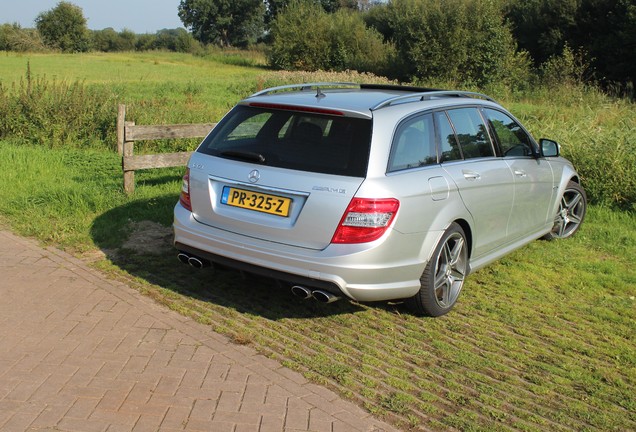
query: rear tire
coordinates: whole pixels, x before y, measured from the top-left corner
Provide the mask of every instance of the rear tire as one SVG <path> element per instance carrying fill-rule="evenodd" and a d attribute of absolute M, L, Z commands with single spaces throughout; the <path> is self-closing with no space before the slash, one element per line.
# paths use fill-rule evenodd
<path fill-rule="evenodd" d="M 548 240 L 557 239 L 562 239 L 570 237 L 578 231 L 585 217 L 587 206 L 586 194 L 583 188 L 576 182 L 570 181 L 567 186 L 561 198 L 559 208 L 555 216 L 553 228 L 550 233 L 546 234 L 543 238 Z"/>
<path fill-rule="evenodd" d="M 466 236 L 460 225 L 452 223 L 442 236 L 420 279 L 421 287 L 415 296 L 407 300 L 407 306 L 417 314 L 436 317 L 446 314 L 452 309 L 460 294 L 464 280 L 468 272 L 468 245 L 466 241 Z"/>

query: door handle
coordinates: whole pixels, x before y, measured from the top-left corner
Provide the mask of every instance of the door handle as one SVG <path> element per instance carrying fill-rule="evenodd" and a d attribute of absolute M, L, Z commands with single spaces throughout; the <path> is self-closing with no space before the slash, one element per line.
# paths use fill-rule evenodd
<path fill-rule="evenodd" d="M 519 177 L 526 177 L 526 172 L 522 170 L 516 169 L 515 171 L 514 169 L 514 174 Z"/>
<path fill-rule="evenodd" d="M 465 171 L 462 171 L 464 178 L 470 181 L 479 180 L 481 177 L 482 176 L 478 173 L 477 172 L 464 170 Z"/>

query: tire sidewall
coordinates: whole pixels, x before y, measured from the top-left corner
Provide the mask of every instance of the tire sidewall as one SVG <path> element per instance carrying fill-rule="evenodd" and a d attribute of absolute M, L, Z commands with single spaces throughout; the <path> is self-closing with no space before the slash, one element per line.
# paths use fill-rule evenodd
<path fill-rule="evenodd" d="M 460 234 L 464 242 L 464 249 L 462 253 L 465 254 L 465 263 L 466 261 L 465 276 L 468 272 L 468 259 L 466 235 L 460 225 L 456 223 L 452 223 L 443 234 L 438 243 L 429 261 L 426 266 L 420 279 L 421 287 L 417 294 L 413 298 L 409 299 L 409 306 L 417 313 L 433 317 L 437 317 L 448 313 L 453 307 L 457 299 L 451 304 L 447 306 L 442 306 L 438 303 L 434 287 L 435 275 L 439 259 L 443 249 L 449 238 L 457 233 Z M 457 298 L 462 294 L 460 292 Z"/>
<path fill-rule="evenodd" d="M 569 191 L 573 190 L 580 194 L 582 199 L 583 207 L 583 213 L 581 217 L 581 221 L 572 231 L 568 232 L 566 236 L 560 236 L 554 232 L 554 226 L 552 229 L 544 238 L 548 240 L 559 239 L 565 239 L 571 237 L 578 232 L 582 225 L 584 221 L 587 211 L 587 199 L 585 191 L 581 185 L 573 181 L 569 181 L 567 186 L 563 193 L 559 198 L 559 207 L 557 213 L 561 208 L 561 201 L 565 195 Z"/>

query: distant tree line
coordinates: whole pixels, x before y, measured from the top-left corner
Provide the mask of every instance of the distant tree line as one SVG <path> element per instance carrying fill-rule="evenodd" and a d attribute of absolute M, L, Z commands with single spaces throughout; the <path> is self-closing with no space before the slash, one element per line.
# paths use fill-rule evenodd
<path fill-rule="evenodd" d="M 285 69 L 357 69 L 379 73 L 403 80 L 431 79 L 450 80 L 481 85 L 501 81 L 510 84 L 529 82 L 527 74 L 546 81 L 585 81 L 633 88 L 636 59 L 636 1 L 630 0 L 312 0 L 181 0 L 178 16 L 198 41 L 223 46 L 246 46 L 261 40 L 267 43 L 270 65 Z"/>
<path fill-rule="evenodd" d="M 139 35 L 127 30 L 118 32 L 110 28 L 97 31 L 88 30 L 81 8 L 63 0 L 54 8 L 38 15 L 35 29 L 23 29 L 15 24 L 0 25 L 0 50 L 31 50 L 56 49 L 67 52 L 141 50 L 160 49 L 197 53 L 208 45 L 240 48 L 258 45 L 265 47 L 270 65 L 279 69 L 328 70 L 354 69 L 383 75 L 405 81 L 428 81 L 435 80 L 481 86 L 499 83 L 514 87 L 533 84 L 533 80 L 561 82 L 591 82 L 620 87 L 633 92 L 636 60 L 636 2 L 631 0 L 276 0 L 181 0 L 177 12 L 186 29 L 168 29 L 152 34 Z"/>
<path fill-rule="evenodd" d="M 75 52 L 100 51 L 108 52 L 121 51 L 168 50 L 170 51 L 196 53 L 202 49 L 201 43 L 189 32 L 184 28 L 158 30 L 155 34 L 138 34 L 126 29 L 118 32 L 111 28 L 100 30 L 89 30 L 81 8 L 69 2 L 61 1 L 53 9 L 40 13 L 35 20 L 36 28 L 23 28 L 17 24 L 0 24 L 0 51 L 36 51 L 57 50 L 70 53 Z"/>

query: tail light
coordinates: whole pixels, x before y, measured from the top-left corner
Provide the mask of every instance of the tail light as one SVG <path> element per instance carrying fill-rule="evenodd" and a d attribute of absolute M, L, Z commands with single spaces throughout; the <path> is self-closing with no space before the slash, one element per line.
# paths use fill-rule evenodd
<path fill-rule="evenodd" d="M 192 211 L 191 201 L 190 199 L 189 176 L 190 172 L 188 167 L 182 179 L 182 185 L 180 197 L 180 202 L 183 207 L 188 210 Z"/>
<path fill-rule="evenodd" d="M 370 199 L 354 198 L 350 203 L 342 218 L 338 227 L 332 239 L 332 243 L 346 244 L 371 242 L 379 238 L 384 234 L 391 224 L 396 214 L 399 207 L 399 201 L 395 199 Z"/>

